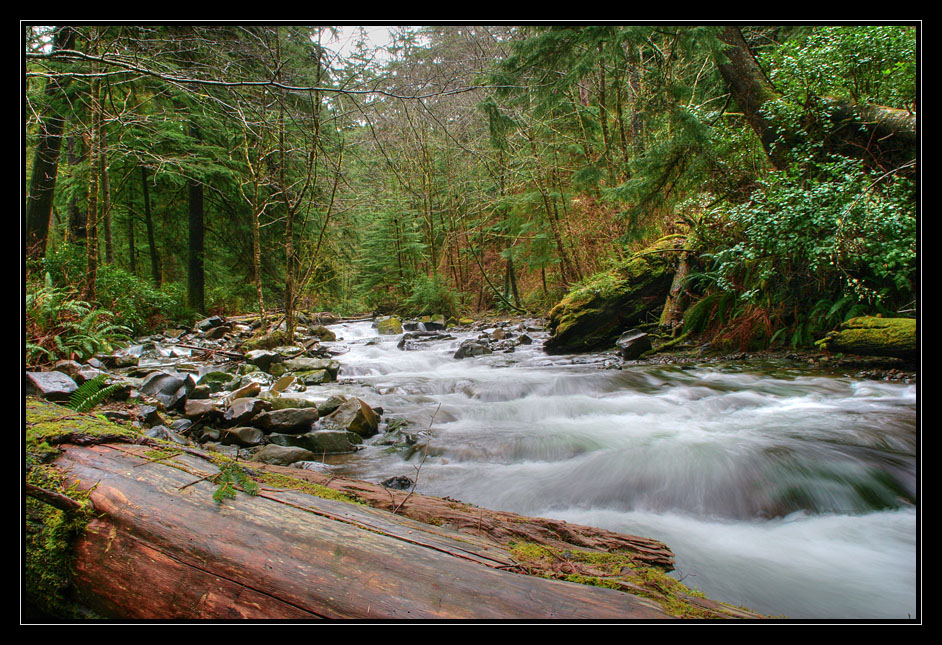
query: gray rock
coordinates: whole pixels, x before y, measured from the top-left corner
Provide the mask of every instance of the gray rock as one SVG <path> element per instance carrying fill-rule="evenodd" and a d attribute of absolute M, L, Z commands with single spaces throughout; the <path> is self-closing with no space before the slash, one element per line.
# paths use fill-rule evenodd
<path fill-rule="evenodd" d="M 185 445 L 188 443 L 185 438 L 163 425 L 157 425 L 144 432 L 145 436 L 159 439 Z"/>
<path fill-rule="evenodd" d="M 188 395 L 196 385 L 192 376 L 158 371 L 150 374 L 141 385 L 141 392 L 157 399 L 168 411 L 182 406 Z"/>
<path fill-rule="evenodd" d="M 297 434 L 311 431 L 312 424 L 319 419 L 317 408 L 291 408 L 262 412 L 250 420 L 252 425 L 268 432 Z"/>
<path fill-rule="evenodd" d="M 54 371 L 49 372 L 26 372 L 26 385 L 27 393 L 51 401 L 68 401 L 73 393 L 78 387 L 74 380 L 65 373 Z"/>
<path fill-rule="evenodd" d="M 398 490 L 409 490 L 414 484 L 413 480 L 404 476 L 395 476 L 382 481 L 380 485 L 386 488 L 390 488 Z"/>
<path fill-rule="evenodd" d="M 616 342 L 616 346 L 624 360 L 635 360 L 652 347 L 650 336 L 646 333 L 636 329 L 632 329 L 623 333 Z"/>
<path fill-rule="evenodd" d="M 322 420 L 322 424 L 326 429 L 347 430 L 356 433 L 363 437 L 368 437 L 378 433 L 379 419 L 370 406 L 358 398 L 351 398 L 345 402 L 333 412 Z"/>
<path fill-rule="evenodd" d="M 315 454 L 308 450 L 294 446 L 282 446 L 274 444 L 270 444 L 265 446 L 253 456 L 253 460 L 268 464 L 285 466 L 290 465 L 299 461 L 308 461 L 315 458 Z"/>
<path fill-rule="evenodd" d="M 317 409 L 320 417 L 325 417 L 332 413 L 344 403 L 347 401 L 347 398 L 341 395 L 332 395 L 325 401 L 317 405 Z"/>
<path fill-rule="evenodd" d="M 462 342 L 454 355 L 454 358 L 459 359 L 470 357 L 483 355 L 492 353 L 492 350 L 484 343 L 478 340 L 469 339 Z"/>
<path fill-rule="evenodd" d="M 206 331 L 212 328 L 223 325 L 225 321 L 221 316 L 211 316 L 196 323 L 195 327 L 200 331 Z"/>
<path fill-rule="evenodd" d="M 278 353 L 273 351 L 262 349 L 257 349 L 246 352 L 245 357 L 248 363 L 256 366 L 264 371 L 268 371 L 273 364 L 282 361 L 283 357 Z"/>
<path fill-rule="evenodd" d="M 302 448 L 316 455 L 346 453 L 354 452 L 358 449 L 358 445 L 362 443 L 362 438 L 355 433 L 339 430 L 321 430 L 298 435 L 275 433 L 269 435 L 268 439 L 272 444 L 281 446 Z"/>
<path fill-rule="evenodd" d="M 255 416 L 260 413 L 271 409 L 270 402 L 257 398 L 241 398 L 233 400 L 224 415 L 225 422 L 231 425 L 242 425 L 247 423 Z"/>
<path fill-rule="evenodd" d="M 265 434 L 260 429 L 252 427 L 241 426 L 233 428 L 224 429 L 221 434 L 221 439 L 224 444 L 231 445 L 236 445 L 244 447 L 248 447 L 260 445 L 265 442 Z"/>

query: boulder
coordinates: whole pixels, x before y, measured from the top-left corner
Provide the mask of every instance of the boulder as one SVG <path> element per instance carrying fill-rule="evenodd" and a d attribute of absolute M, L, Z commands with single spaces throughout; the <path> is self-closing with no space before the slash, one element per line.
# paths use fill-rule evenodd
<path fill-rule="evenodd" d="M 245 424 L 256 415 L 271 408 L 271 403 L 259 398 L 242 398 L 233 400 L 224 415 L 225 422 L 231 425 L 241 425 Z"/>
<path fill-rule="evenodd" d="M 650 336 L 646 333 L 636 329 L 632 329 L 622 334 L 615 343 L 623 360 L 636 360 L 645 352 L 652 348 Z"/>
<path fill-rule="evenodd" d="M 142 393 L 154 397 L 168 411 L 182 406 L 189 394 L 196 385 L 192 375 L 156 371 L 147 376 L 140 389 Z"/>
<path fill-rule="evenodd" d="M 211 392 L 215 393 L 223 391 L 229 391 L 238 387 L 240 379 L 236 376 L 227 372 L 215 370 L 206 373 L 200 376 L 197 382 L 198 386 L 207 385 Z"/>
<path fill-rule="evenodd" d="M 265 434 L 260 429 L 252 427 L 240 426 L 222 430 L 220 439 L 224 444 L 245 447 L 250 447 L 260 445 L 265 442 Z"/>
<path fill-rule="evenodd" d="M 487 343 L 480 340 L 472 339 L 467 339 L 461 343 L 454 355 L 454 359 L 459 359 L 493 353 Z"/>
<path fill-rule="evenodd" d="M 295 447 L 304 449 L 316 455 L 346 453 L 355 452 L 362 441 L 362 437 L 356 433 L 342 430 L 323 430 L 304 433 L 299 435 L 275 433 L 269 435 L 268 439 L 272 444 L 287 447 Z"/>
<path fill-rule="evenodd" d="M 673 235 L 661 239 L 651 246 L 634 254 L 616 268 L 594 275 L 571 291 L 550 310 L 548 328 L 551 336 L 544 344 L 544 350 L 551 354 L 595 351 L 609 349 L 621 333 L 659 315 L 670 289 L 677 263 L 679 250 L 683 249 L 685 236 Z"/>
<path fill-rule="evenodd" d="M 252 418 L 251 425 L 269 432 L 296 434 L 310 431 L 313 423 L 318 420 L 319 416 L 316 407 L 290 408 L 262 412 Z"/>
<path fill-rule="evenodd" d="M 317 407 L 320 417 L 326 417 L 347 401 L 347 397 L 340 395 L 331 395 L 327 400 L 317 404 Z"/>
<path fill-rule="evenodd" d="M 273 364 L 282 361 L 282 356 L 276 352 L 265 349 L 254 349 L 245 353 L 245 358 L 248 363 L 257 367 L 267 372 Z"/>
<path fill-rule="evenodd" d="M 326 429 L 345 430 L 354 432 L 363 437 L 367 437 L 377 434 L 378 430 L 379 420 L 373 409 L 359 398 L 351 398 L 346 401 L 326 417 L 322 419 L 322 424 Z"/>
<path fill-rule="evenodd" d="M 374 325 L 380 335 L 397 335 L 403 333 L 403 328 L 401 320 L 397 317 L 392 316 L 384 318 L 377 319 Z"/>
<path fill-rule="evenodd" d="M 323 325 L 315 325 L 309 328 L 309 333 L 323 341 L 329 342 L 337 340 L 335 333 Z"/>
<path fill-rule="evenodd" d="M 26 389 L 28 394 L 52 401 L 68 401 L 73 393 L 78 387 L 74 380 L 66 374 L 58 371 L 48 372 L 26 372 Z"/>
<path fill-rule="evenodd" d="M 265 446 L 252 457 L 254 461 L 275 465 L 288 466 L 299 461 L 304 461 L 313 460 L 315 457 L 314 453 L 299 447 L 291 446 L 282 446 L 274 444 L 270 444 Z"/>

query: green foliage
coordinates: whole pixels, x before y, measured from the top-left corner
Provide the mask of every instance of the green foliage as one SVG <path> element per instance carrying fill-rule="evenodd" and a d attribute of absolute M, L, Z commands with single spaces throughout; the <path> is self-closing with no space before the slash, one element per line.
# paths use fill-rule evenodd
<path fill-rule="evenodd" d="M 833 156 L 828 161 L 768 174 L 747 202 L 731 206 L 715 207 L 707 212 L 701 234 L 721 248 L 705 257 L 713 262 L 703 273 L 691 276 L 689 280 L 709 286 L 714 295 L 700 301 L 688 314 L 691 327 L 706 327 L 702 315 L 719 294 L 736 294 L 737 304 L 766 310 L 791 331 L 786 335 L 793 346 L 809 345 L 818 334 L 863 311 L 888 312 L 911 300 L 916 277 L 916 216 L 911 184 L 907 180 L 873 176 L 865 171 L 859 161 Z M 783 338 L 778 331 L 771 340 Z"/>
<path fill-rule="evenodd" d="M 436 275 L 431 277 L 425 276 L 420 276 L 413 282 L 411 295 L 404 302 L 404 312 L 416 315 L 441 314 L 448 316 L 457 315 L 460 311 L 459 303 L 456 294 L 445 282 L 441 277 Z"/>
<path fill-rule="evenodd" d="M 104 385 L 107 378 L 106 374 L 101 374 L 83 383 L 73 392 L 69 402 L 68 407 L 78 412 L 87 412 L 105 400 L 112 394 L 121 389 L 121 384 Z"/>
<path fill-rule="evenodd" d="M 240 489 L 250 495 L 257 495 L 259 490 L 258 484 L 250 478 L 243 468 L 234 462 L 226 461 L 219 464 L 220 470 L 214 481 L 218 485 L 213 494 L 213 499 L 218 505 L 226 499 L 234 499 L 236 495 L 236 490 Z"/>
<path fill-rule="evenodd" d="M 100 352 L 111 352 L 117 345 L 129 341 L 130 328 L 112 322 L 112 315 L 109 311 L 92 307 L 89 303 L 77 299 L 71 290 L 52 286 L 51 279 L 47 274 L 44 284 L 28 283 L 26 301 L 26 365 L 33 365 L 75 355 L 85 360 Z"/>
<path fill-rule="evenodd" d="M 761 60 L 770 71 L 770 77 L 777 89 L 796 103 L 807 104 L 812 97 L 821 96 L 848 97 L 859 102 L 870 102 L 898 108 L 915 105 L 916 97 L 916 30 L 914 26 L 890 25 L 867 25 L 863 26 L 818 26 L 805 36 L 786 41 L 780 48 L 768 49 Z"/>

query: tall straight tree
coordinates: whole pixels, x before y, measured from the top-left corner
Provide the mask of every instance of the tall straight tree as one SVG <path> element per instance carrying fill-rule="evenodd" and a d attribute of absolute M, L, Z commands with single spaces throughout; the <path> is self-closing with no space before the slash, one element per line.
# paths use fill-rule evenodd
<path fill-rule="evenodd" d="M 44 256 L 52 210 L 65 118 L 62 114 L 62 103 L 68 80 L 51 76 L 47 81 L 44 91 L 44 97 L 47 101 L 39 121 L 39 137 L 35 151 L 26 206 L 26 249 L 28 257 L 35 258 Z M 75 31 L 67 25 L 56 29 L 53 46 L 54 50 L 72 49 L 75 42 Z"/>

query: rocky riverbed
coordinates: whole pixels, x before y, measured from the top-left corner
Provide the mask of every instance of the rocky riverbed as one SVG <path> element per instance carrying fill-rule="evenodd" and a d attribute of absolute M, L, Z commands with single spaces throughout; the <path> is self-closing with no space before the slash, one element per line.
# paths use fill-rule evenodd
<path fill-rule="evenodd" d="M 183 444 L 196 444 L 237 457 L 281 465 L 311 462 L 327 455 L 355 453 L 366 439 L 382 434 L 379 444 L 408 450 L 418 442 L 416 433 L 406 431 L 410 424 L 399 418 L 384 418 L 384 409 L 363 399 L 344 395 L 335 388 L 346 348 L 324 324 L 340 320 L 324 313 L 317 317 L 303 317 L 293 345 L 278 344 L 284 335 L 279 331 L 260 333 L 257 318 L 213 316 L 200 321 L 191 329 L 169 329 L 161 333 L 135 339 L 132 345 L 108 355 L 99 355 L 83 363 L 72 360 L 58 361 L 51 370 L 26 373 L 26 393 L 53 401 L 68 402 L 80 385 L 102 374 L 115 391 L 99 410 L 105 417 L 141 428 L 146 435 Z M 639 358 L 617 349 L 592 359 L 600 369 L 619 369 L 632 366 L 781 361 L 814 366 L 856 378 L 914 383 L 918 376 L 913 365 L 895 359 L 829 355 L 819 352 L 769 352 L 717 354 L 708 347 L 691 343 L 672 348 L 672 352 Z M 495 353 L 511 353 L 518 347 L 546 339 L 542 320 L 447 321 L 442 317 L 403 321 L 395 317 L 380 317 L 372 322 L 379 335 L 399 335 L 398 348 L 404 352 L 421 350 L 425 345 L 455 339 L 454 332 L 463 335 L 453 357 L 460 360 Z M 412 483 L 400 475 L 389 479 L 389 486 L 402 487 Z"/>

